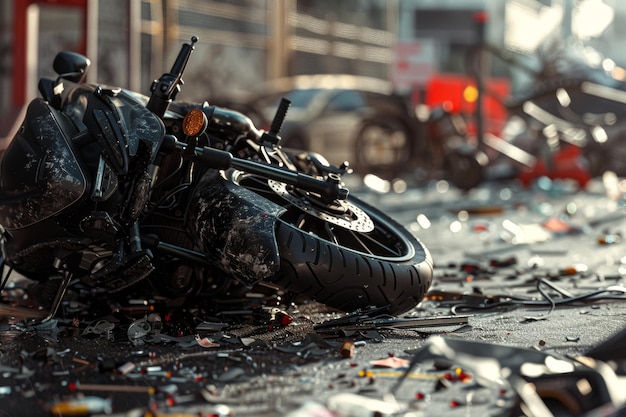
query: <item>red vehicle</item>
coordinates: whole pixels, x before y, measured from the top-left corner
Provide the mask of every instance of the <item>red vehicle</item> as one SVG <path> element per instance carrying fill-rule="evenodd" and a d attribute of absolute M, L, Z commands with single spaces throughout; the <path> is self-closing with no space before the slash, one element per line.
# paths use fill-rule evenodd
<path fill-rule="evenodd" d="M 476 127 L 475 120 L 478 92 L 475 80 L 472 76 L 457 74 L 437 74 L 430 78 L 426 85 L 424 97 L 424 104 L 431 108 L 438 107 L 445 104 L 450 112 L 463 116 L 468 125 L 468 135 L 476 137 Z M 503 104 L 503 99 L 510 95 L 510 81 L 505 78 L 491 78 L 486 81 L 486 89 L 490 93 L 483 96 L 484 131 L 494 134 L 499 135 L 508 118 L 508 111 Z"/>

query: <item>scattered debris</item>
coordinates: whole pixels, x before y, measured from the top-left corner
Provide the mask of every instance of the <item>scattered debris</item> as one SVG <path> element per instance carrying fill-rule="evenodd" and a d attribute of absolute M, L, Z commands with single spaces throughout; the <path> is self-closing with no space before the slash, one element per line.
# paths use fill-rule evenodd
<path fill-rule="evenodd" d="M 6 283 L 0 297 L 0 399 L 5 413 L 19 409 L 28 415 L 109 415 L 122 417 L 192 415 L 238 416 L 341 417 L 356 415 L 517 415 L 520 405 L 537 413 L 550 412 L 550 387 L 561 385 L 572 393 L 566 406 L 587 412 L 600 407 L 623 408 L 625 390 L 616 374 L 625 372 L 623 332 L 597 346 L 601 336 L 618 333 L 625 297 L 626 261 L 623 257 L 621 196 L 614 201 L 614 212 L 603 212 L 575 197 L 562 194 L 563 205 L 552 199 L 524 200 L 512 193 L 505 205 L 482 201 L 473 209 L 443 211 L 440 204 L 418 221 L 424 239 L 435 239 L 435 281 L 421 304 L 401 317 L 388 315 L 384 307 L 348 312 L 336 312 L 309 300 L 298 300 L 268 288 L 234 291 L 231 299 L 215 300 L 205 294 L 167 299 L 129 292 L 117 297 L 72 285 L 55 318 L 36 324 L 43 316 L 30 283 Z M 419 208 L 406 207 L 413 221 Z"/>

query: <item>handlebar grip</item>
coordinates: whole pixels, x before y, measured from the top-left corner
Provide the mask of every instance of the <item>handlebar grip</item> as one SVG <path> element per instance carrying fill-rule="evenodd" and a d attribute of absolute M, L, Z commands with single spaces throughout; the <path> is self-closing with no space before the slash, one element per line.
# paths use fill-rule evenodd
<path fill-rule="evenodd" d="M 170 103 L 175 97 L 180 89 L 180 84 L 182 84 L 182 75 L 191 54 L 194 49 L 194 45 L 198 40 L 197 36 L 192 36 L 191 40 L 191 44 L 183 44 L 170 73 L 164 73 L 159 79 L 154 81 L 150 87 L 151 95 L 146 107 L 158 116 L 162 118 L 166 111 Z"/>
<path fill-rule="evenodd" d="M 337 199 L 346 199 L 348 195 L 348 190 L 332 182 L 324 181 L 302 173 L 289 171 L 254 161 L 237 158 L 233 157 L 229 152 L 207 147 L 200 148 L 196 147 L 194 152 L 197 159 L 201 162 L 212 168 L 224 170 L 231 168 L 240 169 L 248 173 L 261 176 L 317 193 L 330 200 Z"/>
<path fill-rule="evenodd" d="M 282 98 L 279 104 L 279 106 L 270 127 L 270 133 L 277 135 L 282 127 L 285 118 L 291 103 L 291 101 L 285 98 Z"/>
<path fill-rule="evenodd" d="M 202 163 L 212 168 L 219 169 L 226 169 L 230 168 L 232 163 L 233 157 L 229 152 L 207 147 L 201 148 L 195 148 L 195 152 L 198 160 Z"/>
<path fill-rule="evenodd" d="M 194 50 L 194 45 L 198 40 L 198 36 L 191 36 L 191 44 L 184 43 L 169 73 L 177 77 L 182 76 L 192 51 Z"/>

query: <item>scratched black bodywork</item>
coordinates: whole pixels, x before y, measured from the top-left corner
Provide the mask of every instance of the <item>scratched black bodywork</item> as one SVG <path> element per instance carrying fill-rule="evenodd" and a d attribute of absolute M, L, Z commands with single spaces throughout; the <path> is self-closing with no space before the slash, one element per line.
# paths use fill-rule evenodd
<path fill-rule="evenodd" d="M 188 220 L 191 230 L 202 244 L 208 256 L 216 260 L 218 267 L 231 276 L 246 284 L 252 284 L 275 275 L 280 265 L 278 247 L 274 231 L 277 219 L 286 209 L 226 179 L 216 170 L 209 170 L 200 181 L 189 206 L 190 208 Z"/>
<path fill-rule="evenodd" d="M 137 219 L 149 197 L 150 178 L 147 173 L 148 165 L 156 154 L 165 133 L 163 122 L 131 96 L 121 91 L 92 86 L 82 85 L 69 89 L 65 101 L 56 107 L 43 99 L 34 99 L 29 105 L 23 124 L 3 154 L 0 163 L 0 224 L 4 230 L 2 248 L 5 260 L 19 271 L 32 278 L 44 279 L 55 272 L 52 263 L 57 253 L 78 252 L 105 245 L 109 251 L 120 230 L 129 228 L 131 223 Z M 106 180 L 100 183 L 101 195 L 95 196 L 97 166 L 104 159 Z M 101 114 L 106 125 L 94 123 L 94 114 Z M 109 221 L 103 221 L 102 213 L 107 213 Z M 105 130 L 111 133 L 107 138 Z"/>
<path fill-rule="evenodd" d="M 23 228 L 52 217 L 81 200 L 90 185 L 81 165 L 80 160 L 68 134 L 75 133 L 75 127 L 71 133 L 71 123 L 65 115 L 55 110 L 42 100 L 36 99 L 29 105 L 25 121 L 7 148 L 0 163 L 0 223 L 8 230 Z"/>

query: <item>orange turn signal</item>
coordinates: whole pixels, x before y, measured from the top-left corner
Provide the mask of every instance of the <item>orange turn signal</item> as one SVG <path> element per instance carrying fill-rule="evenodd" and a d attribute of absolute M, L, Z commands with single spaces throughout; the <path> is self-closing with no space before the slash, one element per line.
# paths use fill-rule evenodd
<path fill-rule="evenodd" d="M 478 89 L 473 85 L 468 85 L 463 91 L 463 97 L 466 102 L 471 103 L 476 102 L 478 98 L 479 92 L 478 94 Z"/>
<path fill-rule="evenodd" d="M 183 131 L 187 136 L 197 136 L 204 132 L 208 123 L 207 119 L 203 111 L 199 109 L 192 109 L 184 118 L 182 125 Z"/>

